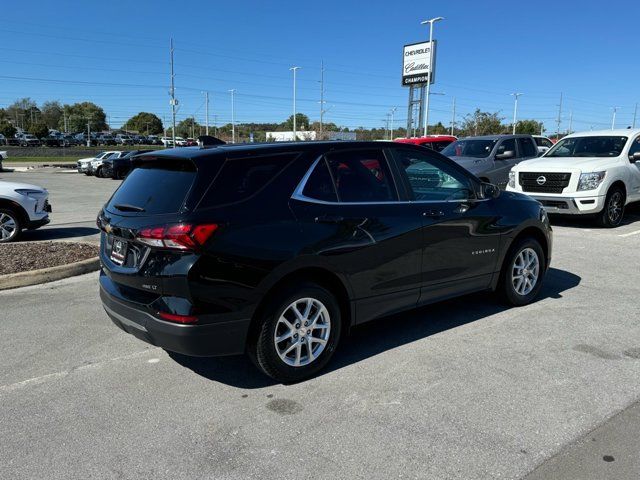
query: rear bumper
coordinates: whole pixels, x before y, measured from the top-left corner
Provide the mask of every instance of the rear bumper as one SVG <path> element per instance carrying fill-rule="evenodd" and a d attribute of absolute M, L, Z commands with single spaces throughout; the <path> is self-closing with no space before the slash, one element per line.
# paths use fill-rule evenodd
<path fill-rule="evenodd" d="M 244 353 L 250 320 L 234 320 L 203 324 L 187 325 L 169 322 L 156 318 L 150 305 L 141 304 L 127 301 L 118 294 L 117 288 L 108 276 L 101 274 L 100 279 L 100 296 L 107 315 L 119 328 L 143 341 L 170 351 L 192 356 L 219 356 L 239 354 Z"/>

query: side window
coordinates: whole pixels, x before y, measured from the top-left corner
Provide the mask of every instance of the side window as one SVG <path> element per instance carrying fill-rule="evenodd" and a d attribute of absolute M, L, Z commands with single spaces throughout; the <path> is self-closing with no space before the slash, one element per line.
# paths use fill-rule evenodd
<path fill-rule="evenodd" d="M 323 201 L 332 202 L 337 202 L 338 200 L 333 180 L 330 173 L 325 159 L 323 157 L 317 164 L 308 179 L 302 192 L 303 195 L 310 198 Z"/>
<path fill-rule="evenodd" d="M 447 146 L 453 142 L 449 141 L 440 141 L 438 142 L 434 142 L 433 144 L 433 148 L 436 152 L 440 152 Z"/>
<path fill-rule="evenodd" d="M 499 154 L 506 153 L 504 152 L 510 151 L 514 152 L 514 156 L 516 156 L 517 155 L 515 139 L 511 138 L 512 139 L 507 139 L 505 140 L 499 145 L 496 153 Z"/>
<path fill-rule="evenodd" d="M 633 141 L 630 147 L 628 155 L 630 156 L 636 153 L 640 152 L 640 135 L 633 140 Z"/>
<path fill-rule="evenodd" d="M 530 138 L 518 138 L 518 144 L 520 152 L 520 157 L 533 157 L 537 156 L 538 152 L 537 148 L 533 142 Z"/>
<path fill-rule="evenodd" d="M 239 159 L 229 159 L 225 161 L 212 185 L 208 189 L 200 204 L 201 208 L 205 208 L 242 201 L 247 199 L 261 190 L 277 176 L 298 154 L 281 154 Z"/>
<path fill-rule="evenodd" d="M 368 202 L 397 201 L 398 197 L 387 162 L 381 150 L 361 150 L 359 151 L 350 151 L 328 154 L 326 160 L 332 177 L 335 182 L 338 201 L 343 202 Z"/>
<path fill-rule="evenodd" d="M 463 200 L 475 197 L 469 178 L 453 167 L 431 155 L 404 149 L 393 149 L 400 169 L 406 173 L 408 182 L 413 192 L 416 201 L 432 201 Z"/>

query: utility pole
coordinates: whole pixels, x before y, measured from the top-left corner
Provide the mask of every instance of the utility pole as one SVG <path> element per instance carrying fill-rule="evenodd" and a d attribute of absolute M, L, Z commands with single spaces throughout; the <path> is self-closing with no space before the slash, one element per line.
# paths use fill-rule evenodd
<path fill-rule="evenodd" d="M 149 136 L 149 123 L 151 122 L 145 122 L 146 124 L 146 136 Z"/>
<path fill-rule="evenodd" d="M 171 95 L 170 103 L 172 110 L 172 141 L 173 147 L 176 147 L 175 139 L 176 137 L 176 107 L 179 102 L 175 99 L 174 76 L 174 53 L 173 40 L 171 37 L 170 42 L 170 97 Z"/>
<path fill-rule="evenodd" d="M 394 121 L 394 116 L 395 112 L 397 109 L 397 107 L 393 107 L 391 110 L 390 114 L 391 118 L 390 131 L 390 136 L 389 140 L 393 141 Z"/>
<path fill-rule="evenodd" d="M 87 125 L 87 141 L 86 146 L 89 147 L 91 146 L 91 132 L 90 125 L 90 121 L 88 118 Z"/>
<path fill-rule="evenodd" d="M 209 136 L 209 96 L 208 91 L 205 91 L 205 135 Z"/>
<path fill-rule="evenodd" d="M 561 91 L 560 96 L 560 101 L 558 107 L 559 107 L 557 120 L 556 121 L 557 125 L 557 129 L 556 140 L 559 140 L 560 128 L 561 123 L 562 107 L 562 105 L 563 95 Z"/>
<path fill-rule="evenodd" d="M 452 117 L 450 135 L 453 136 L 454 134 L 455 123 L 456 107 L 456 99 L 457 98 L 453 97 L 452 104 Z"/>
<path fill-rule="evenodd" d="M 293 141 L 297 141 L 296 114 L 296 72 L 301 67 L 294 66 L 289 69 L 293 72 Z"/>
<path fill-rule="evenodd" d="M 616 115 L 618 107 L 614 107 L 616 106 L 612 107 L 613 110 L 612 123 L 611 129 L 614 130 L 615 128 L 615 123 Z"/>
<path fill-rule="evenodd" d="M 68 125 L 67 121 L 66 110 L 63 110 L 64 129 L 65 134 L 68 133 Z"/>
<path fill-rule="evenodd" d="M 324 67 L 323 60 L 321 60 L 321 64 L 320 95 L 320 135 L 320 139 L 323 139 L 323 126 L 324 104 Z"/>
<path fill-rule="evenodd" d="M 632 128 L 635 128 L 636 124 L 636 120 L 638 105 L 638 103 L 635 104 L 634 112 Z"/>
<path fill-rule="evenodd" d="M 510 95 L 514 96 L 514 111 L 512 129 L 512 134 L 515 134 L 516 132 L 517 110 L 519 96 L 524 95 L 521 93 L 511 93 Z"/>
<path fill-rule="evenodd" d="M 428 81 L 426 87 L 425 109 L 424 130 L 424 136 L 426 137 L 428 133 L 429 106 L 430 94 L 430 86 L 432 82 L 432 75 L 434 67 L 433 62 L 433 26 L 436 21 L 444 20 L 444 17 L 436 17 L 431 19 L 421 22 L 422 25 L 429 23 L 429 43 L 430 47 L 429 54 L 430 59 L 429 66 L 429 72 Z"/>
<path fill-rule="evenodd" d="M 573 113 L 571 109 L 570 114 L 569 123 L 569 127 L 568 134 L 571 134 L 572 132 L 572 125 Z"/>
<path fill-rule="evenodd" d="M 230 89 L 229 91 L 231 94 L 231 107 L 232 139 L 232 143 L 235 143 L 235 108 L 234 97 L 236 90 L 237 89 Z"/>

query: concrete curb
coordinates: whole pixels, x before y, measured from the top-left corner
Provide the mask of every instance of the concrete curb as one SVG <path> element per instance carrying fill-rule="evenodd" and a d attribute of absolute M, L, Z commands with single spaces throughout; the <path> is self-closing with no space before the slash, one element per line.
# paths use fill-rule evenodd
<path fill-rule="evenodd" d="M 0 291 L 10 289 L 45 283 L 46 283 L 99 270 L 100 264 L 99 257 L 92 258 L 69 264 L 29 271 L 12 274 L 0 275 Z"/>

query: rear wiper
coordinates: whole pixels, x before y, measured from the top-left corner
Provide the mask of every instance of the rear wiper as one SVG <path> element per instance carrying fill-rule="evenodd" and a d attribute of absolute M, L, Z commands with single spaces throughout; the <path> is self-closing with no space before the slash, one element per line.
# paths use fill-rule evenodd
<path fill-rule="evenodd" d="M 114 207 L 119 210 L 123 211 L 144 212 L 146 210 L 143 208 L 138 206 L 126 204 L 115 204 Z"/>

